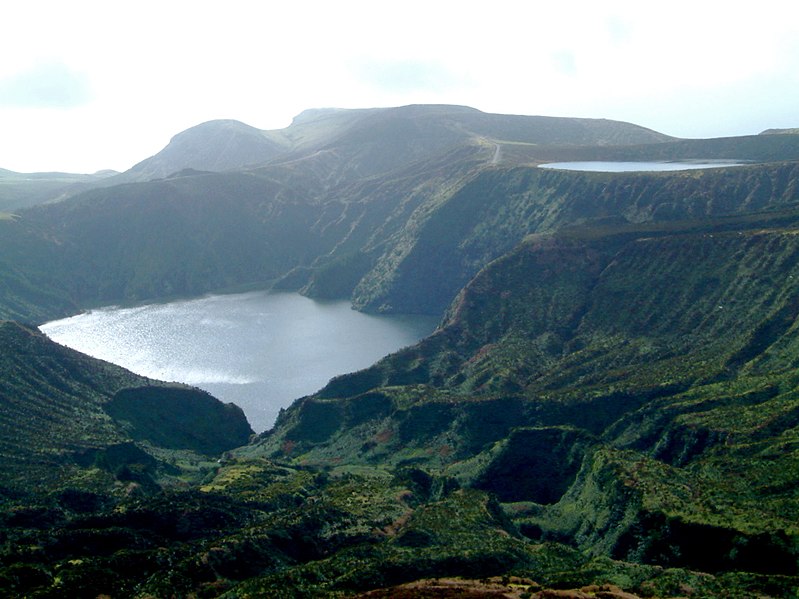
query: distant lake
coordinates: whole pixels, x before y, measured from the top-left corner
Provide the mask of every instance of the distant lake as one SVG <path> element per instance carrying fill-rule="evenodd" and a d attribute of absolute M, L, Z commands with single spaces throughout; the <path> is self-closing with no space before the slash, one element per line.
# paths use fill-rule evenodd
<path fill-rule="evenodd" d="M 253 292 L 244 294 L 210 296 L 205 298 L 129 308 L 108 307 L 43 325 L 39 328 L 53 340 L 87 354 L 122 366 L 141 375 L 162 380 L 183 382 L 206 390 L 225 402 L 234 402 L 242 408 L 254 430 L 259 433 L 272 427 L 280 407 L 288 407 L 292 400 L 317 391 L 332 377 L 367 367 L 385 355 L 416 342 L 433 331 L 439 318 L 424 316 L 375 316 L 353 311 L 347 301 L 315 301 L 294 293 Z"/>
<path fill-rule="evenodd" d="M 748 163 L 739 161 L 619 161 L 579 161 L 575 162 L 561 162 L 542 164 L 538 167 L 560 170 L 603 172 L 634 172 L 653 171 L 657 172 L 668 171 L 676 171 L 741 166 Z"/>

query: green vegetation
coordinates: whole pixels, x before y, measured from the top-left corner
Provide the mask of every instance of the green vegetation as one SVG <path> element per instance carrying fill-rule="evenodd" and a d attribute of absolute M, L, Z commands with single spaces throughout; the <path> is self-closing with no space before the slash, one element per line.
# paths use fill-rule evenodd
<path fill-rule="evenodd" d="M 797 575 L 796 450 L 796 290 L 793 280 L 799 277 L 799 237 L 795 229 L 746 229 L 749 219 L 706 221 L 699 232 L 684 223 L 645 228 L 617 227 L 604 236 L 594 228 L 572 229 L 555 236 L 534 236 L 480 273 L 461 293 L 438 332 L 416 346 L 389 357 L 369 369 L 335 379 L 315 397 L 304 399 L 285 412 L 275 430 L 241 452 L 245 455 L 265 455 L 320 466 L 345 456 L 344 463 L 411 466 L 454 479 L 460 486 L 491 491 L 517 529 L 532 541 L 567 541 L 591 556 L 710 572 L 751 571 L 762 577 Z M 366 398 L 386 405 L 368 418 L 352 418 Z M 318 422 L 325 422 L 324 435 L 304 434 Z"/>
<path fill-rule="evenodd" d="M 0 169 L 0 212 L 23 209 L 34 205 L 58 201 L 87 189 L 94 185 L 102 185 L 105 179 L 111 176 L 113 172 L 103 172 L 92 175 L 61 173 L 21 173 Z"/>
<path fill-rule="evenodd" d="M 108 363 L 95 360 L 52 342 L 39 332 L 5 320 L 0 325 L 0 452 L 3 464 L 0 487 L 11 493 L 52 492 L 74 486 L 109 493 L 125 493 L 138 486 L 153 487 L 161 476 L 179 474 L 173 464 L 181 460 L 199 461 L 246 443 L 252 433 L 241 410 L 235 406 L 222 404 L 201 390 L 151 381 Z M 175 450 L 174 456 L 163 450 Z"/>
<path fill-rule="evenodd" d="M 282 412 L 274 429 L 252 439 L 241 411 L 194 389 L 152 381 L 53 344 L 36 331 L 16 322 L 0 322 L 0 588 L 8 596 L 344 597 L 388 587 L 374 596 L 423 592 L 454 578 L 464 588 L 542 597 L 551 589 L 604 597 L 795 597 L 799 582 L 799 377 L 799 184 L 799 144 L 793 134 L 710 140 L 673 140 L 634 126 L 611 122 L 488 115 L 464 107 L 407 107 L 394 110 L 308 112 L 283 132 L 261 132 L 233 122 L 207 124 L 176 138 L 171 148 L 127 175 L 131 181 L 174 168 L 166 179 L 114 186 L 0 219 L 0 314 L 29 324 L 102 302 L 146 300 L 240 286 L 277 286 L 321 297 L 350 297 L 361 310 L 442 313 L 442 324 L 430 337 L 359 372 L 343 375 Z M 693 172 L 615 174 L 554 172 L 530 166 L 546 159 L 733 158 L 763 162 L 744 167 Z M 241 147 L 227 157 L 238 163 L 262 151 L 265 165 L 218 174 L 216 138 Z M 502 162 L 494 165 L 495 143 L 502 146 Z M 208 143 L 193 163 L 190 149 Z"/>

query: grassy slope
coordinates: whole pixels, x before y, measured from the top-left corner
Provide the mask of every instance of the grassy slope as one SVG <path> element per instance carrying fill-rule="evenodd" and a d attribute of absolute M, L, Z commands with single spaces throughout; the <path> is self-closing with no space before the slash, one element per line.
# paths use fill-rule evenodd
<path fill-rule="evenodd" d="M 0 321 L 0 408 L 0 457 L 2 464 L 0 484 L 6 492 L 50 491 L 72 485 L 111 490 L 136 480 L 120 477 L 120 469 L 129 463 L 142 465 L 145 482 L 157 475 L 157 459 L 159 449 L 186 450 L 213 455 L 246 442 L 251 431 L 240 409 L 230 405 L 225 406 L 205 393 L 188 387 L 170 386 L 135 375 L 119 367 L 93 359 L 52 342 L 39 332 L 9 321 Z M 207 420 L 202 428 L 185 418 L 175 418 L 188 409 L 195 412 L 195 417 Z"/>
<path fill-rule="evenodd" d="M 193 176 L 159 182 L 129 185 L 90 192 L 74 200 L 25 212 L 17 220 L 0 223 L 9 232 L 2 237 L 4 268 L 21 276 L 32 287 L 57 290 L 60 297 L 82 306 L 105 303 L 194 294 L 243 284 L 264 284 L 303 260 L 305 255 L 320 253 L 329 241 L 315 236 L 309 231 L 317 215 L 314 206 L 276 182 L 244 175 Z M 8 310 L 9 300 L 2 306 Z"/>
<path fill-rule="evenodd" d="M 103 172 L 92 175 L 61 173 L 21 173 L 0 169 L 0 212 L 11 212 L 39 204 L 58 201 L 92 186 L 100 183 L 111 176 L 111 172 Z"/>
<path fill-rule="evenodd" d="M 460 288 L 485 265 L 508 251 L 530 233 L 552 231 L 571 224 L 600 219 L 641 222 L 702 218 L 784 208 L 796 204 L 795 183 L 799 172 L 794 162 L 785 165 L 742 168 L 667 176 L 652 174 L 615 175 L 580 173 L 554 173 L 529 167 L 484 170 L 446 191 L 446 195 L 419 208 L 395 246 L 379 258 L 376 267 L 362 278 L 353 295 L 354 304 L 362 309 L 373 310 L 439 313 L 450 303 Z"/>
<path fill-rule="evenodd" d="M 796 501 L 792 483 L 795 471 L 795 324 L 799 303 L 792 280 L 799 275 L 799 240 L 794 229 L 677 234 L 671 231 L 643 238 L 626 234 L 608 238 L 536 237 L 488 268 L 465 289 L 445 325 L 434 336 L 362 372 L 336 379 L 316 397 L 304 399 L 283 415 L 275 431 L 244 453 L 287 456 L 305 464 L 352 463 L 421 467 L 453 476 L 463 484 L 494 491 L 525 533 L 536 538 L 568 540 L 597 555 L 712 571 L 737 569 L 796 574 Z"/>

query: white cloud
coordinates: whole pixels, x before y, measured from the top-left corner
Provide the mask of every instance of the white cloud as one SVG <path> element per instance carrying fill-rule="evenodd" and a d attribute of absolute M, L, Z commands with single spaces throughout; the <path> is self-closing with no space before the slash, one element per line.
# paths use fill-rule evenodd
<path fill-rule="evenodd" d="M 440 92 L 463 84 L 463 80 L 451 72 L 447 68 L 432 62 L 417 60 L 401 60 L 399 61 L 370 61 L 360 64 L 353 65 L 354 73 L 359 79 L 376 88 L 387 93 L 405 94 L 423 92 Z"/>
<path fill-rule="evenodd" d="M 72 108 L 86 104 L 90 99 L 91 95 L 86 75 L 72 70 L 67 66 L 59 62 L 51 62 L 38 64 L 26 70 L 0 80 L 0 107 L 35 108 Z"/>

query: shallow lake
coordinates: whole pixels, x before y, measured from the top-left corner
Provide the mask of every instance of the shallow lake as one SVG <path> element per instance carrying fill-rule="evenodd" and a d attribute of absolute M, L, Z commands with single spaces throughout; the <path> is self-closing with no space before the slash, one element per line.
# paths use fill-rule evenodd
<path fill-rule="evenodd" d="M 577 162 L 561 162 L 542 164 L 538 167 L 547 169 L 582 171 L 601 172 L 642 172 L 647 171 L 652 172 L 675 171 L 740 166 L 748 163 L 740 161 L 620 161 L 579 161 Z"/>
<path fill-rule="evenodd" d="M 315 301 L 294 293 L 253 292 L 244 294 L 210 296 L 199 299 L 127 308 L 108 307 L 43 325 L 39 328 L 53 340 L 89 355 L 115 363 L 141 375 L 162 380 L 184 382 L 206 390 L 225 402 L 234 402 L 242 408 L 254 430 L 260 432 L 271 428 L 281 407 L 287 407 L 294 399 L 318 391 L 331 377 L 367 367 L 385 355 L 416 342 L 433 331 L 438 322 L 437 318 L 425 316 L 374 316 L 353 311 L 347 301 Z"/>

